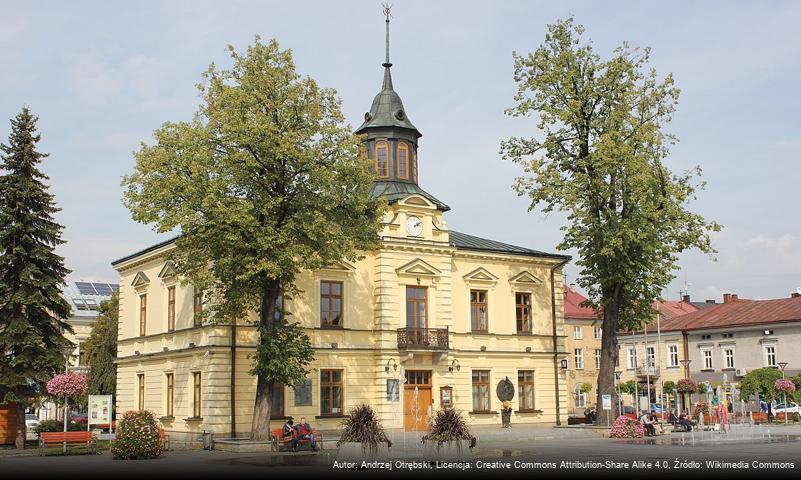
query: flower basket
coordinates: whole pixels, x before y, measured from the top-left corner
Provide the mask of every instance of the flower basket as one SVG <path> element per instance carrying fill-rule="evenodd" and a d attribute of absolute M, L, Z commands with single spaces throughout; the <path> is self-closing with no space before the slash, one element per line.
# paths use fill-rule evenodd
<path fill-rule="evenodd" d="M 796 387 L 792 380 L 786 379 L 779 379 L 775 381 L 774 386 L 775 390 L 781 393 L 790 394 L 794 393 L 796 391 Z"/>
<path fill-rule="evenodd" d="M 614 422 L 610 430 L 610 438 L 643 438 L 645 433 L 643 425 L 639 421 L 623 416 L 619 416 Z"/>
<path fill-rule="evenodd" d="M 680 379 L 676 384 L 676 391 L 680 393 L 686 394 L 697 393 L 699 385 L 697 381 L 696 381 L 691 378 Z"/>
<path fill-rule="evenodd" d="M 153 413 L 149 411 L 127 411 L 118 423 L 116 438 L 111 447 L 113 459 L 131 460 L 157 458 L 162 454 L 162 444 L 159 433 L 160 427 Z"/>
<path fill-rule="evenodd" d="M 58 397 L 74 397 L 86 394 L 88 390 L 86 376 L 80 373 L 73 372 L 69 372 L 56 375 L 48 381 L 46 386 L 48 394 Z"/>

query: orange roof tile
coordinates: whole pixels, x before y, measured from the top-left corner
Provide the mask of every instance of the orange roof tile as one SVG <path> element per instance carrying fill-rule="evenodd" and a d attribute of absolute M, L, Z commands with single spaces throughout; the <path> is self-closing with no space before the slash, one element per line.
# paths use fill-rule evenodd
<path fill-rule="evenodd" d="M 679 317 L 674 318 L 670 323 L 671 329 L 693 330 L 745 326 L 797 321 L 801 321 L 801 297 L 767 300 L 750 300 L 738 299 Z"/>
<path fill-rule="evenodd" d="M 596 313 L 592 308 L 581 306 L 582 302 L 587 301 L 586 297 L 572 289 L 568 286 L 564 285 L 564 318 L 589 319 L 595 319 L 602 318 L 602 316 Z"/>

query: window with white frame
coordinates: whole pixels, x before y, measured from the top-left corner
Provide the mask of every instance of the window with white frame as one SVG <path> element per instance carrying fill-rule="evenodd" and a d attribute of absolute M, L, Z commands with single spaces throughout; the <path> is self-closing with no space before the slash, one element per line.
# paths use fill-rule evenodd
<path fill-rule="evenodd" d="M 734 348 L 728 347 L 723 350 L 726 368 L 735 368 Z"/>
<path fill-rule="evenodd" d="M 637 363 L 637 355 L 635 347 L 628 347 L 627 352 L 627 368 L 630 370 L 636 369 Z"/>
<path fill-rule="evenodd" d="M 602 339 L 602 327 L 595 327 L 594 331 L 595 337 L 595 339 L 599 339 L 598 340 Z"/>
<path fill-rule="evenodd" d="M 674 344 L 668 346 L 668 357 L 670 367 L 679 367 L 679 359 L 678 346 Z"/>
<path fill-rule="evenodd" d="M 655 347 L 653 346 L 647 346 L 646 349 L 646 366 L 649 367 L 654 367 L 656 363 L 655 358 Z"/>
<path fill-rule="evenodd" d="M 581 392 L 580 387 L 580 385 L 577 385 L 575 389 L 575 393 L 576 405 L 577 408 L 582 408 L 586 407 L 586 400 L 587 394 L 583 392 Z"/>
<path fill-rule="evenodd" d="M 711 349 L 707 349 L 702 351 L 703 367 L 703 369 L 708 370 L 712 370 L 713 368 L 713 360 L 712 351 Z"/>
<path fill-rule="evenodd" d="M 767 367 L 777 367 L 777 358 L 776 347 L 773 345 L 767 345 L 764 347 L 765 355 L 765 363 Z"/>
<path fill-rule="evenodd" d="M 583 369 L 584 367 L 584 362 L 583 349 L 574 349 L 575 364 L 575 368 L 578 369 Z"/>
<path fill-rule="evenodd" d="M 582 328 L 579 326 L 574 326 L 574 338 L 577 339 L 582 339 Z"/>
<path fill-rule="evenodd" d="M 596 369 L 600 369 L 601 358 L 601 354 L 602 350 L 600 349 L 595 349 L 595 367 Z"/>

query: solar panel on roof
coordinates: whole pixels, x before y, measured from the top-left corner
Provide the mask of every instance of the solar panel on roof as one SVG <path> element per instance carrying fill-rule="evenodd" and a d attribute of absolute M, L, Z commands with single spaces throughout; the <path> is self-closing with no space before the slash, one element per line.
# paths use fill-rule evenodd
<path fill-rule="evenodd" d="M 119 285 L 117 284 L 109 284 L 109 285 L 114 292 L 117 292 L 119 289 Z"/>
<path fill-rule="evenodd" d="M 76 282 L 75 284 L 81 294 L 86 295 L 97 295 L 96 291 L 92 284 L 87 282 Z"/>
<path fill-rule="evenodd" d="M 92 284 L 98 295 L 106 296 L 110 296 L 113 292 L 109 284 L 92 283 L 94 284 Z"/>

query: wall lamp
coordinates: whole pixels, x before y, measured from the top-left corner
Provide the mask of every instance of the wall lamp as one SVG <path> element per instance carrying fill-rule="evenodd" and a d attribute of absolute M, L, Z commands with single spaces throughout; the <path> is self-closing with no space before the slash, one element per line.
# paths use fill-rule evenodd
<path fill-rule="evenodd" d="M 448 369 L 450 373 L 453 373 L 454 369 L 457 371 L 460 371 L 460 366 L 459 362 L 455 359 L 454 359 Z"/>
<path fill-rule="evenodd" d="M 561 359 L 561 366 L 562 370 L 567 370 L 568 368 L 568 361 L 567 359 L 563 359 L 562 361 Z"/>
<path fill-rule="evenodd" d="M 389 373 L 391 366 L 393 370 L 397 371 L 398 367 L 397 362 L 392 358 L 390 358 L 387 362 L 386 366 L 385 367 L 385 373 Z"/>

